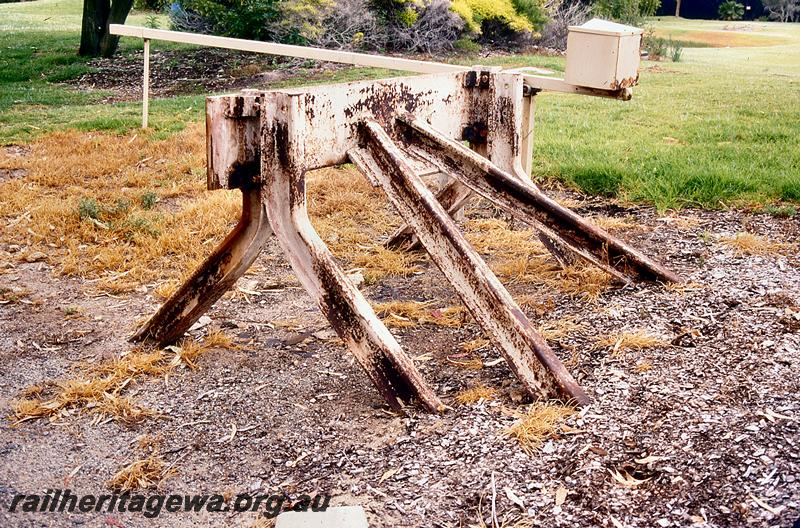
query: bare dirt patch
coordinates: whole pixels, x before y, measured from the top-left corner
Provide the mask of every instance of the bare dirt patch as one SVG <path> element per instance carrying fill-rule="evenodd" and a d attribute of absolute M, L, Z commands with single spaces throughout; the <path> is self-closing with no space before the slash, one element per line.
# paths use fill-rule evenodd
<path fill-rule="evenodd" d="M 0 500 L 6 505 L 14 494 L 69 487 L 80 493 L 107 493 L 119 472 L 150 456 L 140 445 L 144 435 L 158 444 L 157 477 L 145 479 L 164 493 L 281 493 L 292 499 L 303 493 L 331 493 L 333 504 L 363 504 L 373 526 L 468 526 L 488 517 L 492 478 L 496 482 L 498 516 L 552 526 L 708 526 L 789 525 L 800 515 L 800 401 L 800 261 L 796 252 L 743 254 L 723 241 L 744 232 L 772 241 L 798 240 L 800 221 L 734 211 L 713 212 L 694 210 L 662 217 L 648 207 L 628 206 L 551 189 L 558 198 L 620 230 L 621 235 L 683 274 L 691 283 L 679 289 L 653 285 L 584 287 L 587 278 L 558 271 L 526 228 L 478 202 L 469 209 L 465 229 L 595 403 L 582 412 L 565 416 L 526 451 L 509 431 L 520 418 L 534 413 L 515 379 L 469 316 L 441 326 L 442 308 L 460 304 L 437 269 L 423 257 L 413 260 L 414 271 L 404 276 L 386 265 L 361 287 L 373 304 L 414 301 L 425 314 L 392 330 L 451 410 L 438 417 L 409 409 L 409 417 L 393 416 L 297 282 L 273 239 L 239 287 L 212 308 L 208 325 L 191 333 L 200 341 L 216 329 L 233 339 L 230 344 L 220 339 L 193 359 L 194 369 L 182 361 L 167 375 L 137 375 L 119 394 L 156 414 L 131 423 L 102 417 L 87 407 L 73 406 L 52 417 L 16 423 L 13 404 L 38 385 L 46 397 L 54 382 L 68 380 L 131 351 L 127 337 L 161 302 L 156 292 L 167 279 L 176 280 L 191 261 L 167 248 L 150 272 L 140 270 L 141 248 L 182 229 L 169 218 L 206 199 L 198 158 L 181 159 L 169 145 L 135 139 L 136 159 L 114 166 L 115 143 L 98 143 L 112 159 L 107 170 L 69 169 L 48 187 L 44 171 L 29 169 L 43 196 L 40 204 L 6 200 L 17 181 L 0 183 L 3 199 L 0 287 L 12 293 L 0 307 L 0 403 L 9 417 L 0 428 Z M 348 267 L 369 267 L 367 260 L 353 265 L 357 251 L 366 254 L 389 233 L 398 220 L 377 194 L 362 195 L 348 170 L 331 170 L 308 185 L 315 225 Z M 162 215 L 161 234 L 128 239 L 79 216 L 77 196 L 112 192 L 101 180 L 112 175 L 133 195 L 153 180 L 175 183 L 155 190 L 175 200 L 168 208 L 158 201 L 151 214 Z M 153 521 L 134 514 L 114 515 L 112 520 L 128 526 L 252 525 L 254 514 L 164 514 Z M 108 515 L 11 514 L 2 508 L 0 523 L 10 526 L 109 524 Z M 186 233 L 199 255 L 207 253 L 230 224 L 229 210 L 196 209 L 196 220 L 216 226 L 210 231 Z M 109 273 L 95 263 L 98 249 L 130 255 Z M 63 210 L 69 224 L 36 221 L 60 200 L 73 199 Z M 82 237 L 73 256 L 68 228 Z M 41 250 L 47 258 L 28 262 L 22 255 Z M 625 339 L 626 335 L 648 336 L 647 346 Z M 192 138 L 178 137 L 177 144 L 194 145 Z M 71 258 L 77 272 L 62 267 Z"/>
<path fill-rule="evenodd" d="M 189 50 L 152 50 L 150 59 L 151 65 L 150 93 L 154 97 L 165 97 L 179 95 L 207 93 L 246 88 L 263 87 L 299 76 L 311 79 L 328 75 L 349 66 L 336 64 L 272 57 L 268 55 L 210 48 L 200 48 Z M 110 59 L 99 58 L 88 63 L 94 70 L 66 83 L 82 89 L 101 89 L 111 91 L 114 95 L 113 100 L 133 100 L 141 98 L 143 66 L 143 57 L 141 52 L 119 55 Z"/>
<path fill-rule="evenodd" d="M 685 42 L 696 43 L 711 47 L 751 47 L 774 46 L 792 43 L 791 40 L 787 38 L 758 34 L 750 28 L 746 29 L 736 26 L 727 26 L 719 30 L 702 31 L 698 30 L 684 30 L 656 29 L 655 34 L 663 38 L 672 37 Z"/>
<path fill-rule="evenodd" d="M 7 166 L 4 164 L 0 163 L 0 183 L 2 183 L 9 180 L 23 178 L 27 175 L 27 171 L 23 168 Z M 17 145 L 7 145 L 2 147 L 3 151 L 3 155 L 0 160 L 4 158 L 11 159 L 27 156 L 31 150 L 25 146 Z"/>

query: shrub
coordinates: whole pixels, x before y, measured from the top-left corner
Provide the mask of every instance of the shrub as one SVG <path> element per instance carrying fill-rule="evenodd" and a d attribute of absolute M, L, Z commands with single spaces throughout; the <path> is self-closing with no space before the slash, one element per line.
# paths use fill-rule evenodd
<path fill-rule="evenodd" d="M 81 219 L 98 219 L 101 211 L 100 207 L 97 201 L 92 198 L 84 197 L 79 201 L 78 208 L 78 214 Z"/>
<path fill-rule="evenodd" d="M 669 47 L 670 51 L 670 56 L 673 62 L 680 62 L 682 58 L 683 47 L 680 43 L 674 42 L 670 39 Z"/>
<path fill-rule="evenodd" d="M 481 49 L 480 45 L 471 39 L 466 37 L 462 37 L 455 41 L 453 44 L 454 49 L 462 52 L 471 54 L 478 53 Z"/>
<path fill-rule="evenodd" d="M 656 37 L 652 31 L 648 30 L 643 36 L 643 48 L 648 52 L 650 60 L 659 60 L 668 54 L 667 44 L 667 40 L 661 37 Z"/>
<path fill-rule="evenodd" d="M 190 29 L 180 27 L 181 18 L 185 18 L 196 23 L 196 30 L 211 31 L 215 34 L 239 38 L 259 40 L 275 40 L 276 33 L 275 24 L 279 19 L 278 0 L 180 0 L 180 3 L 173 4 L 171 18 L 174 11 L 178 17 L 173 18 L 173 23 L 180 29 Z"/>
<path fill-rule="evenodd" d="M 545 26 L 550 19 L 548 15 L 544 0 L 512 0 L 512 3 L 517 13 L 527 19 L 531 24 L 537 33 Z"/>
<path fill-rule="evenodd" d="M 336 0 L 336 7 L 322 23 L 324 29 L 314 43 L 326 47 L 371 49 L 376 50 L 392 49 L 435 53 L 454 49 L 455 43 L 464 33 L 465 23 L 458 15 L 451 11 L 449 0 L 419 0 L 413 3 L 400 0 Z"/>
<path fill-rule="evenodd" d="M 212 30 L 210 22 L 202 16 L 194 11 L 185 9 L 180 3 L 176 2 L 170 5 L 169 15 L 170 23 L 172 30 L 200 33 L 211 33 Z"/>
<path fill-rule="evenodd" d="M 778 218 L 791 218 L 797 216 L 798 212 L 796 207 L 793 205 L 786 205 L 778 206 L 770 204 L 763 207 L 762 212 Z"/>
<path fill-rule="evenodd" d="M 479 39 L 507 44 L 529 39 L 548 22 L 548 6 L 559 6 L 560 0 L 178 0 L 171 5 L 169 12 L 172 28 L 185 31 L 210 33 L 241 38 L 303 44 L 313 44 L 325 47 L 382 50 L 390 49 L 434 53 L 453 50 L 460 38 L 459 47 L 470 46 L 465 42 Z"/>
<path fill-rule="evenodd" d="M 280 16 L 273 29 L 273 33 L 277 41 L 301 44 L 305 43 L 316 42 L 325 30 L 323 23 L 330 13 L 335 11 L 335 0 L 283 0 L 278 3 Z"/>
<path fill-rule="evenodd" d="M 459 15 L 464 22 L 466 30 L 475 36 L 479 41 L 512 46 L 527 42 L 537 36 L 548 19 L 547 10 L 545 6 L 546 0 L 452 0 L 451 10 Z"/>
<path fill-rule="evenodd" d="M 343 49 L 359 48 L 377 50 L 386 48 L 388 36 L 385 26 L 381 24 L 366 0 L 337 0 L 335 10 L 331 10 L 322 21 L 324 31 L 317 37 L 316 42 L 319 46 Z"/>
<path fill-rule="evenodd" d="M 399 24 L 389 25 L 389 42 L 398 49 L 433 53 L 452 50 L 456 41 L 463 32 L 465 24 L 461 18 L 450 10 L 450 2 L 446 0 L 432 0 L 422 6 L 413 22 L 409 24 L 409 20 L 401 19 Z"/>
<path fill-rule="evenodd" d="M 730 21 L 742 19 L 744 12 L 744 6 L 734 0 L 727 0 L 721 4 L 718 11 L 721 19 Z"/>
<path fill-rule="evenodd" d="M 159 29 L 159 21 L 158 16 L 154 15 L 147 15 L 145 23 L 145 27 L 153 29 Z"/>
<path fill-rule="evenodd" d="M 624 23 L 634 25 L 641 25 L 646 17 L 653 16 L 661 5 L 661 0 L 597 0 L 594 7 L 595 13 L 599 16 L 612 19 Z"/>
<path fill-rule="evenodd" d="M 158 201 L 158 195 L 152 191 L 147 191 L 141 195 L 139 200 L 142 208 L 146 210 L 150 210 L 155 206 Z"/>
<path fill-rule="evenodd" d="M 481 32 L 485 23 L 496 24 L 513 32 L 534 32 L 534 26 L 528 19 L 517 12 L 511 0 L 453 0 L 451 8 L 463 18 L 467 26 Z"/>
<path fill-rule="evenodd" d="M 169 0 L 135 0 L 134 5 L 134 9 L 142 11 L 155 11 L 159 12 L 163 11 L 167 8 L 169 4 Z"/>
<path fill-rule="evenodd" d="M 542 30 L 539 42 L 542 46 L 559 49 L 566 49 L 568 31 L 568 27 L 574 25 L 579 25 L 587 21 L 591 16 L 592 6 L 576 1 L 566 1 L 558 4 L 549 14 L 549 21 Z"/>
<path fill-rule="evenodd" d="M 789 22 L 795 20 L 797 20 L 800 15 L 800 0 L 763 0 L 762 2 L 765 9 L 769 14 L 767 20 L 772 19 L 782 22 Z"/>

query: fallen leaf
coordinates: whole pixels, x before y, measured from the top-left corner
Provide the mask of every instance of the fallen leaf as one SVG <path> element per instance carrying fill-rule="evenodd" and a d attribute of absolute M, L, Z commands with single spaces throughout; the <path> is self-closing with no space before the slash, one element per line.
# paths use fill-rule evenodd
<path fill-rule="evenodd" d="M 506 495 L 508 499 L 518 506 L 525 512 L 524 502 L 515 494 L 513 490 L 506 486 L 504 489 Z"/>
<path fill-rule="evenodd" d="M 610 453 L 606 450 L 601 447 L 591 445 L 588 449 L 592 451 L 594 453 L 601 456 L 606 456 Z"/>
<path fill-rule="evenodd" d="M 775 508 L 771 506 L 761 499 L 750 493 L 749 495 L 755 503 L 767 511 L 776 516 L 780 514 L 784 507 L 782 506 Z"/>
<path fill-rule="evenodd" d="M 397 473 L 401 468 L 399 466 L 398 468 L 394 468 L 386 471 L 387 472 L 384 472 L 379 481 L 379 484 L 383 482 Z"/>
<path fill-rule="evenodd" d="M 626 487 L 636 487 L 651 479 L 637 479 L 632 476 L 626 472 L 620 472 L 609 470 L 613 478 L 619 483 Z"/>
<path fill-rule="evenodd" d="M 555 497 L 555 506 L 561 506 L 565 501 L 568 493 L 568 489 L 560 485 L 556 492 Z"/>

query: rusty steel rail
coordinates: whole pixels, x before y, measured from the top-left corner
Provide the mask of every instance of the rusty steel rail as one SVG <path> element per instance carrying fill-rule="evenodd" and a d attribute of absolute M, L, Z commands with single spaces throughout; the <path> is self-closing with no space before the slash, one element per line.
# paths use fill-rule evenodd
<path fill-rule="evenodd" d="M 399 412 L 412 400 L 431 412 L 446 408 L 356 286 L 349 279 L 312 226 L 307 213 L 305 175 L 309 170 L 352 162 L 372 184 L 382 189 L 407 224 L 393 238 L 394 243 L 419 241 L 500 352 L 531 397 L 555 398 L 583 406 L 591 400 L 542 338 L 474 248 L 470 246 L 453 219 L 473 192 L 488 199 L 514 216 L 532 224 L 554 256 L 562 262 L 581 257 L 621 280 L 681 281 L 677 275 L 623 241 L 612 236 L 546 196 L 529 178 L 530 136 L 520 132 L 532 125 L 533 97 L 522 74 L 479 68 L 462 72 L 276 91 L 248 90 L 236 95 L 207 98 L 208 189 L 241 189 L 244 198 L 240 224 L 134 337 L 164 344 L 176 341 L 250 266 L 273 232 L 299 279 L 390 407 Z M 447 178 L 436 195 L 421 179 L 422 174 L 443 173 Z"/>
<path fill-rule="evenodd" d="M 656 280 L 664 282 L 682 282 L 681 278 L 644 254 L 589 222 L 543 193 L 536 187 L 502 170 L 490 161 L 437 131 L 428 124 L 412 115 L 407 114 L 398 120 L 407 127 L 407 133 L 400 136 L 419 152 L 429 156 L 437 167 L 483 197 L 491 201 L 513 216 L 525 222 L 545 226 L 551 234 L 577 250 L 586 250 L 590 255 L 580 251 L 581 256 L 592 258 L 591 262 L 595 264 L 605 263 L 621 274 L 645 280 Z"/>
<path fill-rule="evenodd" d="M 539 394 L 548 398 L 563 399 L 582 405 L 589 403 L 590 399 L 539 335 L 508 292 L 476 251 L 468 242 L 448 213 L 407 163 L 404 155 L 380 125 L 373 121 L 367 121 L 364 126 L 367 148 L 352 151 L 351 158 L 362 172 L 372 172 L 373 167 L 380 168 L 370 176 L 378 181 L 389 199 L 407 223 L 411 226 L 432 259 L 453 287 L 464 304 L 506 359 L 509 366 L 530 394 Z M 368 157 L 372 159 L 371 163 L 361 162 Z"/>

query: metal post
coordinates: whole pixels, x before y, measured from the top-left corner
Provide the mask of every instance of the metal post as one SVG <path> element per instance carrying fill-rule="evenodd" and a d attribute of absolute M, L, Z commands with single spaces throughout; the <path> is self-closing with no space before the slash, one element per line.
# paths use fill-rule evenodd
<path fill-rule="evenodd" d="M 145 129 L 148 127 L 149 94 L 150 64 L 150 39 L 147 38 L 143 39 L 144 45 L 144 61 L 143 84 L 143 96 L 142 119 L 142 128 Z"/>
<path fill-rule="evenodd" d="M 521 132 L 522 132 L 520 152 L 521 162 L 524 172 L 530 181 L 532 174 L 532 168 L 533 164 L 532 160 L 534 144 L 535 101 L 535 93 L 531 93 L 523 97 L 522 106 L 522 125 Z"/>

